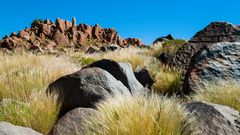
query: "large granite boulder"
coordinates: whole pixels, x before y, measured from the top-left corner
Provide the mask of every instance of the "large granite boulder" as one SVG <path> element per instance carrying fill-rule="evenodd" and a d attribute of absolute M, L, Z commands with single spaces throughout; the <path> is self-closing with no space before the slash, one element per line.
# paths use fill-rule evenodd
<path fill-rule="evenodd" d="M 236 42 L 240 41 L 240 26 L 235 25 L 225 22 L 214 22 L 210 24 L 205 28 L 197 33 L 193 37 L 189 42 L 184 45 L 178 50 L 176 54 L 173 58 L 171 62 L 171 65 L 178 68 L 182 69 L 185 74 L 193 57 L 193 56 L 200 51 L 206 46 L 210 45 L 214 43 L 221 42 Z"/>
<path fill-rule="evenodd" d="M 89 118 L 97 113 L 97 111 L 93 109 L 89 108 L 76 108 L 72 110 L 65 114 L 62 118 L 58 120 L 57 124 L 54 126 L 52 135 L 84 135 L 85 125 L 85 121 Z"/>
<path fill-rule="evenodd" d="M 121 81 L 116 80 L 111 74 L 104 70 L 99 68 L 86 68 L 72 74 L 64 76 L 58 79 L 54 82 L 50 84 L 47 90 L 47 93 L 58 93 L 59 95 L 59 100 L 61 104 L 61 108 L 60 112 L 59 117 L 63 116 L 64 114 L 72 109 L 79 107 L 90 108 L 95 108 L 96 103 L 109 97 L 131 96 L 131 94 L 128 89 L 128 88 L 123 85 Z"/>
<path fill-rule="evenodd" d="M 35 131 L 32 129 L 25 127 L 17 126 L 10 124 L 12 123 L 4 122 L 0 122 L 0 135 L 42 135 L 42 134 L 36 131 Z"/>
<path fill-rule="evenodd" d="M 97 67 L 105 70 L 115 77 L 116 79 L 120 81 L 129 89 L 132 94 L 132 95 L 136 95 L 144 93 L 143 92 L 143 87 L 141 83 L 137 80 L 132 69 L 131 65 L 128 63 L 116 62 L 112 60 L 104 59 L 96 62 L 95 62 L 88 66 L 86 67 Z"/>
<path fill-rule="evenodd" d="M 194 57 L 191 63 L 187 73 L 185 77 L 183 85 L 183 89 L 184 93 L 189 93 L 193 91 L 199 90 L 203 90 L 207 88 L 211 85 L 221 83 L 221 81 L 225 81 L 232 80 L 238 82 L 240 81 L 240 42 L 231 43 L 229 42 L 222 42 L 206 46 L 201 52 Z"/>
<path fill-rule="evenodd" d="M 193 116 L 195 118 L 193 122 L 187 126 L 186 130 L 186 134 L 203 135 L 240 135 L 240 112 L 237 111 L 229 107 L 221 105 L 211 103 L 203 102 L 194 102 L 192 103 L 188 103 L 186 106 L 186 110 L 190 112 Z"/>

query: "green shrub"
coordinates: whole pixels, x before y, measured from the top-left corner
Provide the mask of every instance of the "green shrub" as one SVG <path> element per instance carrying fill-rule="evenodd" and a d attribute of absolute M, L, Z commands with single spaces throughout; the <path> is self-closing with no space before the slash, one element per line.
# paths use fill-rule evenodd
<path fill-rule="evenodd" d="M 77 63 L 81 65 L 82 66 L 83 66 L 89 65 L 96 61 L 96 59 L 89 57 L 81 57 L 77 59 Z"/>

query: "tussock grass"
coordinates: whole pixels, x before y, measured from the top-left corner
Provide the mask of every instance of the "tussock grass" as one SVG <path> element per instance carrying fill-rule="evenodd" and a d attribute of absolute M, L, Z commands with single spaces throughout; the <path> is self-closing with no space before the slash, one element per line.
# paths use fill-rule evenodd
<path fill-rule="evenodd" d="M 154 78 L 155 82 L 152 87 L 152 88 L 155 92 L 159 92 L 165 94 L 171 95 L 179 92 L 179 91 L 181 87 L 182 76 L 181 71 L 174 69 L 171 68 L 167 66 L 163 66 L 160 69 L 152 73 Z"/>
<path fill-rule="evenodd" d="M 196 94 L 191 97 L 189 97 L 193 99 L 194 100 L 201 101 L 205 101 L 210 102 L 227 106 L 231 107 L 239 111 L 240 113 L 240 87 L 239 83 L 235 82 L 222 82 L 221 85 L 217 86 L 212 86 L 210 87 L 205 90 L 201 91 L 197 91 Z"/>
<path fill-rule="evenodd" d="M 155 95 L 148 97 L 141 96 L 137 97 L 122 98 L 116 99 L 110 99 L 107 101 L 100 103 L 97 107 L 100 113 L 91 118 L 86 123 L 87 129 L 87 134 L 92 135 L 90 134 L 109 135 L 177 135 L 183 133 L 185 127 L 189 121 L 187 120 L 188 116 L 187 113 L 179 103 L 176 99 L 169 99 L 164 97 L 160 97 Z"/>
<path fill-rule="evenodd" d="M 58 106 L 57 108 L 55 98 L 47 97 L 45 91 L 48 85 L 53 81 L 62 76 L 74 72 L 79 68 L 68 59 L 63 57 L 46 56 L 24 55 L 2 55 L 0 58 L 0 100 L 5 99 L 16 101 L 5 104 L 0 105 L 0 121 L 7 121 L 17 125 L 30 127 L 38 131 L 46 134 L 48 130 L 50 130 L 54 123 L 58 112 Z"/>
<path fill-rule="evenodd" d="M 3 101 L 2 105 L 0 105 L 0 121 L 7 121 L 16 125 L 22 125 L 20 126 L 30 127 L 42 133 L 47 134 L 53 126 L 57 118 L 58 113 L 59 109 L 56 98 L 48 97 L 44 93 L 40 94 L 41 93 L 36 93 L 26 102 L 13 101 L 9 100 L 9 102 Z"/>

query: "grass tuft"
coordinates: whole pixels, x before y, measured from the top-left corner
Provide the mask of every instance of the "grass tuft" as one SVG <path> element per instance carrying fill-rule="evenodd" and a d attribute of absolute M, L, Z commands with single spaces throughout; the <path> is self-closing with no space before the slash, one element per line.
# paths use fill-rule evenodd
<path fill-rule="evenodd" d="M 88 121 L 86 125 L 88 127 L 87 134 L 112 135 L 124 135 L 176 135 L 182 133 L 186 125 L 188 116 L 182 106 L 174 99 L 168 99 L 165 97 L 161 97 L 153 95 L 149 97 L 140 96 L 138 97 L 121 98 L 117 99 L 110 99 L 107 101 L 100 103 L 97 107 L 99 111 L 99 114 L 91 118 Z"/>
<path fill-rule="evenodd" d="M 158 70 L 157 72 L 153 73 L 154 78 L 155 82 L 152 87 L 152 88 L 155 92 L 159 92 L 165 94 L 171 95 L 177 93 L 179 93 L 180 87 L 181 89 L 182 75 L 181 71 L 177 70 L 175 70 L 167 66 L 162 67 L 164 68 Z"/>
<path fill-rule="evenodd" d="M 201 101 L 205 101 L 210 102 L 227 106 L 231 107 L 239 111 L 240 113 L 240 86 L 238 83 L 232 82 L 221 82 L 222 85 L 216 86 L 212 86 L 207 89 L 203 91 L 197 91 L 197 93 L 191 97 L 189 97 L 193 99 L 191 100 Z"/>

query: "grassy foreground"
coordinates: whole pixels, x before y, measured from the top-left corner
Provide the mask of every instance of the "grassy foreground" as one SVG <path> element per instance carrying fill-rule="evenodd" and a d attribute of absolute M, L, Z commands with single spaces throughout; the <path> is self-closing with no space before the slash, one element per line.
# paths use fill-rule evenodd
<path fill-rule="evenodd" d="M 104 58 L 124 62 L 128 62 L 133 65 L 133 69 L 139 68 L 147 68 L 155 82 L 152 88 L 154 91 L 166 94 L 173 94 L 180 89 L 181 72 L 170 68 L 157 60 L 154 56 L 150 55 L 150 51 L 163 51 L 161 50 L 154 50 L 154 47 L 150 50 L 133 48 L 128 48 L 117 51 L 97 54 L 92 54 L 74 53 L 69 56 L 60 56 L 44 55 L 40 56 L 32 55 L 6 55 L 0 54 L 0 101 L 0 121 L 7 121 L 17 125 L 29 127 L 34 129 L 46 135 L 51 129 L 56 121 L 57 116 L 59 109 L 56 103 L 56 97 L 46 97 L 45 92 L 46 88 L 51 82 L 64 75 L 77 71 L 83 66 L 90 64 L 95 61 Z M 177 99 L 153 95 L 149 97 L 136 97 L 125 99 L 120 98 L 111 102 L 113 100 L 106 101 L 98 105 L 99 112 L 99 116 L 91 118 L 87 125 L 90 125 L 95 128 L 89 128 L 89 134 L 93 133 L 100 134 L 129 134 L 136 135 L 140 133 L 148 135 L 152 134 L 154 135 L 158 134 L 162 135 L 167 134 L 178 134 L 183 131 L 186 123 L 188 123 L 187 118 L 187 114 Z M 240 85 L 224 83 L 226 85 L 210 88 L 207 90 L 191 96 L 192 100 L 203 101 L 201 100 L 229 106 L 240 111 L 240 99 Z"/>
<path fill-rule="evenodd" d="M 29 127 L 41 132 L 45 134 L 50 130 L 55 122 L 57 115 L 59 109 L 58 109 L 55 98 L 46 96 L 45 91 L 49 83 L 50 83 L 59 77 L 77 70 L 77 66 L 72 63 L 67 59 L 62 57 L 60 58 L 50 56 L 20 55 L 8 56 L 2 55 L 0 58 L 0 99 L 3 100 L 0 106 L 0 121 L 7 121 L 12 123 L 18 125 Z"/>

